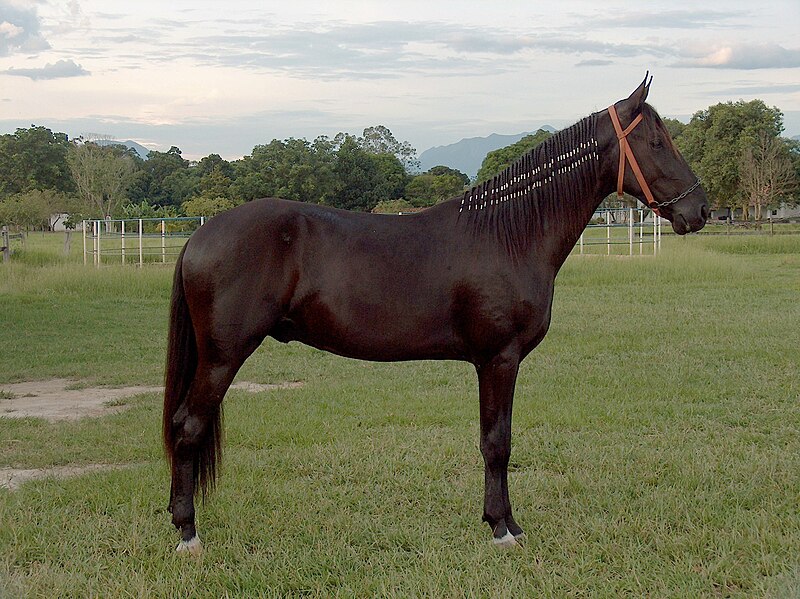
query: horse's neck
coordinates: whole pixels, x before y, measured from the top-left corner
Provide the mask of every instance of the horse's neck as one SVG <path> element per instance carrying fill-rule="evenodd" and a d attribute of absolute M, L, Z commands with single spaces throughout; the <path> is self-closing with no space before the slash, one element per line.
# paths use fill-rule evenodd
<path fill-rule="evenodd" d="M 552 230 L 544 232 L 547 242 L 538 247 L 539 252 L 538 259 L 542 259 L 542 252 L 548 254 L 549 262 L 559 269 L 569 255 L 597 209 L 608 194 L 605 183 L 598 174 L 592 192 L 575 197 L 566 198 L 555 206 L 555 216 L 552 221 Z M 534 247 L 532 251 L 538 251 Z"/>
<path fill-rule="evenodd" d="M 608 128 L 598 124 L 594 134 L 593 143 L 595 147 L 591 175 L 584 192 L 563 197 L 552 205 L 554 217 L 546 230 L 538 231 L 538 241 L 531 250 L 539 254 L 533 255 L 528 259 L 539 260 L 546 259 L 558 270 L 567 258 L 602 201 L 612 192 L 616 181 L 616 157 L 611 150 L 616 146 L 616 137 L 608 133 Z"/>

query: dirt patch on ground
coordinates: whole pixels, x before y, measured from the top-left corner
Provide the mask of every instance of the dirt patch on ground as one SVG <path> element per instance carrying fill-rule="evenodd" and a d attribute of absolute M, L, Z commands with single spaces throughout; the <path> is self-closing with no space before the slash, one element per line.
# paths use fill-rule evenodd
<path fill-rule="evenodd" d="M 32 480 L 36 480 L 48 478 L 65 478 L 82 475 L 89 472 L 100 471 L 119 470 L 130 466 L 123 465 L 101 464 L 92 464 L 80 466 L 66 466 L 32 469 L 0 468 L 0 488 L 8 489 L 12 491 L 16 490 L 24 483 Z"/>
<path fill-rule="evenodd" d="M 99 388 L 67 389 L 75 383 L 65 379 L 51 379 L 53 380 L 5 384 L 0 387 L 5 395 L 11 395 L 10 399 L 0 399 L 0 416 L 11 418 L 37 417 L 50 421 L 75 420 L 83 417 L 100 416 L 115 413 L 125 409 L 125 405 L 119 402 L 126 398 L 143 393 L 158 392 L 162 388 L 143 386 L 116 388 Z"/>
<path fill-rule="evenodd" d="M 155 386 L 134 386 L 118 388 L 93 388 L 71 389 L 77 383 L 66 379 L 53 379 L 45 381 L 26 382 L 0 385 L 0 418 L 41 418 L 51 422 L 77 420 L 81 418 L 103 416 L 119 412 L 129 407 L 123 402 L 128 398 L 145 393 L 162 393 L 164 388 Z M 89 472 L 123 469 L 131 465 L 92 464 L 79 466 L 64 466 L 35 469 L 8 468 L 0 467 L 0 489 L 16 490 L 25 482 L 47 478 L 64 478 L 82 475 Z M 304 383 L 295 381 L 276 384 L 263 384 L 248 382 L 237 382 L 230 388 L 254 393 L 282 389 L 292 389 L 302 387 Z"/>
<path fill-rule="evenodd" d="M 77 383 L 66 379 L 50 379 L 52 380 L 5 384 L 0 385 L 0 417 L 13 418 L 42 418 L 51 422 L 76 420 L 85 417 L 103 416 L 116 413 L 126 409 L 124 400 L 133 396 L 145 393 L 162 393 L 164 388 L 153 386 L 136 386 L 116 388 L 95 388 L 67 389 Z M 297 388 L 303 386 L 303 382 L 289 382 L 277 384 L 263 384 L 247 382 L 234 383 L 231 388 L 252 392 L 261 392 L 270 390 Z"/>

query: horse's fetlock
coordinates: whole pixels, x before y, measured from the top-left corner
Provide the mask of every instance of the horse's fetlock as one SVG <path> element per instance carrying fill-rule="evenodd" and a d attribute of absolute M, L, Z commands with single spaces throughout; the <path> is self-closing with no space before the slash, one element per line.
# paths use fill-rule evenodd
<path fill-rule="evenodd" d="M 176 451 L 182 449 L 189 449 L 197 447 L 203 440 L 206 429 L 207 431 L 208 422 L 196 416 L 187 416 L 178 426 L 178 433 L 176 443 Z"/>

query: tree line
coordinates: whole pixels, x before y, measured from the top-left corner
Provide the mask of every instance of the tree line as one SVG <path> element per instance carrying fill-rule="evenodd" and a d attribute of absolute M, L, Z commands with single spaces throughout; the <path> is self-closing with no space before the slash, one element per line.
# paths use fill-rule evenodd
<path fill-rule="evenodd" d="M 228 161 L 213 153 L 196 162 L 185 159 L 177 146 L 165 152 L 151 151 L 146 160 L 127 147 L 99 140 L 69 139 L 66 134 L 34 125 L 0 136 L 0 222 L 21 227 L 46 227 L 52 214 L 67 214 L 68 227 L 85 218 L 132 218 L 213 215 L 253 199 L 270 196 L 328 205 L 350 210 L 395 212 L 425 207 L 462 193 L 470 178 L 457 170 L 441 166 L 419 174 L 415 149 L 407 142 L 398 141 L 385 126 L 368 127 L 360 137 L 342 133 L 330 138 L 273 140 L 269 143 L 255 146 L 250 154 L 236 161 Z"/>
<path fill-rule="evenodd" d="M 66 134 L 34 125 L 0 136 L 0 222 L 21 227 L 46 227 L 52 214 L 68 214 L 68 226 L 85 218 L 128 218 L 213 215 L 241 203 L 269 196 L 328 205 L 351 210 L 397 212 L 421 208 L 458 195 L 469 185 L 491 178 L 552 134 L 542 129 L 507 147 L 488 153 L 475 180 L 452 168 L 441 165 L 419 174 L 415 149 L 407 142 L 398 141 L 386 126 L 368 127 L 360 137 L 341 133 L 332 138 L 321 136 L 312 141 L 292 138 L 255 146 L 249 155 L 230 162 L 213 153 L 197 161 L 186 160 L 176 146 L 165 152 L 151 151 L 145 161 L 128 148 L 97 140 L 69 139 Z M 700 176 L 714 208 L 741 208 L 746 219 L 752 206 L 758 221 L 764 208 L 800 202 L 800 142 L 782 137 L 783 113 L 760 100 L 720 103 L 695 113 L 688 124 L 672 119 L 663 119 L 676 144 L 695 172 Z"/>

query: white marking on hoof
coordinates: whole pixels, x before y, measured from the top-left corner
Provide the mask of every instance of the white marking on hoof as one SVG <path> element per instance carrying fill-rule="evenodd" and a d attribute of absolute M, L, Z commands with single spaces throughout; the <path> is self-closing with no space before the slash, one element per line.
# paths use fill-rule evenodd
<path fill-rule="evenodd" d="M 196 534 L 193 538 L 188 541 L 181 540 L 176 549 L 176 553 L 188 553 L 193 556 L 197 556 L 201 555 L 202 551 L 202 544 L 198 536 Z"/>
<path fill-rule="evenodd" d="M 496 547 L 500 549 L 508 549 L 521 546 L 510 532 L 506 532 L 506 534 L 502 537 L 493 537 L 492 543 Z"/>

